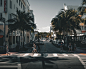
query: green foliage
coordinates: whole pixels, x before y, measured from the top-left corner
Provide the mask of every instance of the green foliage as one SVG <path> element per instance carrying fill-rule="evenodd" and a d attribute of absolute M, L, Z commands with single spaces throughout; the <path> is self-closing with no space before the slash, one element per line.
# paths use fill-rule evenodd
<path fill-rule="evenodd" d="M 22 12 L 17 10 L 17 14 L 12 14 L 14 13 L 10 14 L 15 17 L 6 21 L 10 23 L 12 23 L 8 25 L 9 29 L 9 33 L 10 32 L 14 31 L 18 29 L 23 31 L 24 30 L 30 31 L 28 30 L 35 31 L 33 30 L 37 27 L 36 26 L 33 22 L 32 24 L 30 20 L 34 20 L 33 19 L 30 15 L 30 13 L 28 13 Z"/>
<path fill-rule="evenodd" d="M 66 32 L 70 32 L 72 29 L 75 34 L 76 34 L 75 28 L 76 29 L 80 29 L 79 24 L 81 20 L 81 18 L 77 15 L 77 11 L 73 10 L 74 9 L 70 9 L 63 12 L 62 10 L 57 16 L 56 14 L 56 17 L 52 19 L 51 23 L 54 31 L 59 31 L 60 33 L 65 31 Z"/>

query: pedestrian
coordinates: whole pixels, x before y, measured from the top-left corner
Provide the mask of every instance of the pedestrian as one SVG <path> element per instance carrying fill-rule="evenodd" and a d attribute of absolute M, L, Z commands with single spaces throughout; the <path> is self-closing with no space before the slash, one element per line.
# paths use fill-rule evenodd
<path fill-rule="evenodd" d="M 8 53 L 10 56 L 8 45 L 6 45 L 6 53 L 8 57 Z"/>
<path fill-rule="evenodd" d="M 74 52 L 76 49 L 76 43 L 74 43 Z"/>
<path fill-rule="evenodd" d="M 68 48 L 69 48 L 69 52 L 72 51 L 72 47 L 71 43 L 69 43 Z"/>
<path fill-rule="evenodd" d="M 35 43 L 33 43 L 33 48 L 32 46 L 33 50 L 32 53 L 35 54 L 33 53 L 38 53 L 36 47 Z"/>
<path fill-rule="evenodd" d="M 63 53 L 63 43 L 61 43 L 60 48 L 60 53 L 62 51 Z"/>

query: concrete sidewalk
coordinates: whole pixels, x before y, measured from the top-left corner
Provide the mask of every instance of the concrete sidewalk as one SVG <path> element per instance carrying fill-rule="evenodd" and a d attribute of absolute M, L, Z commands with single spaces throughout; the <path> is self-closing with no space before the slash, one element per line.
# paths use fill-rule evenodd
<path fill-rule="evenodd" d="M 17 54 L 19 52 L 10 52 L 9 51 L 10 55 Z M 0 54 L 0 56 L 7 56 L 7 52 L 6 54 Z"/>
<path fill-rule="evenodd" d="M 86 49 L 80 48 L 77 47 L 75 53 L 86 53 Z"/>

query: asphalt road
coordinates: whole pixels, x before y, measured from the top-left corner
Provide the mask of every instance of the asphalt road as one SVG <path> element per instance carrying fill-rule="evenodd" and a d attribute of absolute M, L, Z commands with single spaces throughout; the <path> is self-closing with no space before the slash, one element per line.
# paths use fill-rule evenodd
<path fill-rule="evenodd" d="M 53 53 L 47 54 L 49 53 L 45 53 L 43 57 L 39 56 L 34 57 L 28 56 L 30 57 L 23 57 L 25 58 L 22 57 L 20 58 L 21 62 L 21 68 L 24 69 L 85 69 L 84 66 L 78 57 L 73 55 L 74 54 L 66 54 L 69 56 L 63 56 L 63 54 L 56 54 L 59 56 L 55 57 L 57 56 L 53 56 Z M 45 57 L 45 55 L 46 55 L 46 56 Z M 84 58 L 85 58 L 85 57 L 84 56 Z"/>
<path fill-rule="evenodd" d="M 55 46 L 50 42 L 46 41 L 44 41 L 44 45 L 41 45 L 40 48 L 40 54 L 41 52 L 44 53 L 42 52 L 47 53 L 61 53 L 60 50 L 61 49 Z M 67 51 L 63 50 L 63 52 L 67 53 Z"/>
<path fill-rule="evenodd" d="M 65 49 L 63 53 L 59 53 L 60 49 L 61 48 L 58 48 L 53 45 L 49 42 L 46 42 L 45 40 L 44 45 L 41 45 L 40 48 L 40 52 L 38 53 L 33 53 L 35 54 L 31 53 L 19 53 L 7 56 L 1 56 L 0 59 L 0 69 L 86 69 L 86 54 L 85 54 L 81 53 L 83 54 L 77 53 L 79 54 L 71 53 L 66 53 Z"/>
<path fill-rule="evenodd" d="M 33 53 L 35 54 L 31 53 L 19 53 L 12 55 L 8 56 L 4 56 L 0 57 L 0 69 L 86 69 L 85 66 L 86 68 L 86 53 L 85 55 L 81 54 L 71 54 L 61 53 L 63 54 L 57 53 Z"/>

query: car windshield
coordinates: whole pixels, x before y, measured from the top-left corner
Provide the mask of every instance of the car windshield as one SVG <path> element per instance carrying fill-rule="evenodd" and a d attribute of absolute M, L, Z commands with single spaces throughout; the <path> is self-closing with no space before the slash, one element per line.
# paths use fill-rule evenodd
<path fill-rule="evenodd" d="M 85 69 L 86 67 L 86 0 L 0 0 L 0 69 Z"/>

